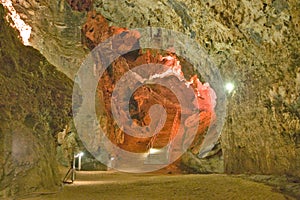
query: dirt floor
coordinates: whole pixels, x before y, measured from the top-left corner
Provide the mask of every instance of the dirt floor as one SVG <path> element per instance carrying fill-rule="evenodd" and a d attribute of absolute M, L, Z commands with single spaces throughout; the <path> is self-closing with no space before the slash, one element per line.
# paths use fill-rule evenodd
<path fill-rule="evenodd" d="M 130 174 L 110 171 L 106 172 L 95 171 L 87 172 L 77 172 L 76 181 L 72 184 L 67 184 L 63 186 L 60 192 L 49 194 L 38 194 L 23 199 L 32 200 L 80 200 L 130 200 L 157 199 L 161 200 L 172 199 L 182 199 L 186 200 L 195 199 L 199 200 L 203 199 L 207 200 L 236 199 L 274 200 L 287 199 L 295 199 L 284 194 L 278 193 L 272 187 L 240 178 L 226 175 L 219 175 L 215 174 L 207 175 L 169 175 L 147 174 Z"/>

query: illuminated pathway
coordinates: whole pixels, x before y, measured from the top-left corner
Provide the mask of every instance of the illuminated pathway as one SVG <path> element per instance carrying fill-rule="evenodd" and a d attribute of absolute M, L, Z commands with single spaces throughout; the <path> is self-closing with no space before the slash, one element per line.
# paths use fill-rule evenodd
<path fill-rule="evenodd" d="M 115 172 L 79 172 L 77 175 L 77 179 L 74 184 L 64 186 L 61 192 L 54 194 L 40 195 L 26 199 L 37 200 L 57 200 L 55 199 L 63 200 L 67 199 L 78 200 L 132 200 L 149 199 L 154 200 L 159 199 L 163 200 L 170 199 L 192 199 L 199 200 L 203 199 L 207 200 L 222 199 L 257 199 L 270 199 L 274 200 L 293 199 L 275 191 L 270 187 L 263 184 L 253 182 L 238 178 L 225 175 L 168 175 L 146 174 L 130 174 Z"/>

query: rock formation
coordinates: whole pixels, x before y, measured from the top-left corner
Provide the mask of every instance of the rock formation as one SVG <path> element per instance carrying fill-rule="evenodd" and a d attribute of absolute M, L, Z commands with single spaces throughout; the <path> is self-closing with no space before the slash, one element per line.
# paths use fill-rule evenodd
<path fill-rule="evenodd" d="M 98 0 L 93 7 L 106 18 L 111 20 L 113 25 L 117 25 L 129 28 L 135 27 L 158 26 L 184 32 L 192 37 L 207 50 L 220 70 L 224 80 L 235 84 L 235 91 L 228 95 L 228 114 L 221 140 L 225 166 L 225 171 L 229 173 L 245 173 L 286 174 L 299 176 L 299 150 L 299 106 L 299 40 L 299 3 L 294 0 L 252 1 L 192 1 L 180 0 L 159 1 L 155 3 L 151 1 L 133 1 L 129 3 L 124 1 L 118 3 Z"/>
<path fill-rule="evenodd" d="M 217 98 L 213 90 L 208 83 L 202 84 L 195 74 L 184 74 L 180 68 L 187 68 L 190 66 L 181 66 L 180 62 L 176 55 L 169 52 L 162 53 L 151 50 L 142 53 L 142 49 L 126 54 L 123 53 L 139 47 L 139 38 L 140 36 L 138 31 L 131 31 L 124 28 L 109 26 L 105 18 L 101 15 L 92 11 L 88 13 L 88 20 L 83 27 L 83 33 L 86 38 L 86 44 L 92 50 L 100 43 L 111 37 L 115 36 L 112 41 L 111 50 L 122 56 L 116 59 L 104 73 L 99 82 L 98 92 L 100 101 L 104 101 L 105 113 L 101 113 L 101 118 L 107 116 L 106 124 L 104 126 L 111 141 L 123 149 L 132 152 L 147 152 L 151 148 L 159 149 L 164 147 L 176 137 L 179 133 L 182 141 L 173 142 L 171 155 L 175 156 L 175 149 L 181 149 L 185 138 L 187 143 L 192 136 L 190 132 L 194 127 L 198 129 L 195 141 L 190 148 L 194 154 L 199 153 L 203 138 L 208 127 L 215 116 L 214 110 L 216 98 Z M 127 94 L 127 89 L 119 92 L 117 97 L 113 96 L 116 84 L 127 85 L 127 88 L 134 88 L 136 81 L 144 83 L 147 80 L 170 78 L 171 80 L 170 85 L 185 85 L 184 90 L 188 90 L 190 86 L 194 91 L 192 96 L 185 96 L 186 100 L 194 103 L 196 108 L 200 110 L 200 115 L 196 113 L 180 113 L 186 108 L 181 108 L 180 104 L 171 90 L 158 85 L 144 85 L 137 89 L 132 96 L 129 102 L 124 101 Z M 165 123 L 161 128 L 158 121 L 155 129 L 162 130 L 154 136 L 146 138 L 142 137 L 134 137 L 123 132 L 123 130 L 132 130 L 133 125 L 144 127 L 150 125 L 149 111 L 151 106 L 156 104 L 163 105 L 168 115 Z M 124 112 L 120 114 L 122 119 L 126 119 L 123 123 L 122 130 L 115 124 L 111 106 L 111 101 L 116 101 L 116 105 L 125 105 L 129 103 L 131 117 L 134 120 L 132 125 Z M 132 70 L 136 67 L 149 63 L 154 64 L 161 64 L 161 67 L 157 69 L 147 68 L 147 72 L 140 70 L 138 74 Z M 121 78 L 129 71 L 134 74 L 136 73 L 135 77 L 129 78 L 122 82 Z M 179 131 L 180 123 L 180 118 L 184 115 L 191 116 L 185 120 L 184 124 Z M 136 135 L 143 134 L 142 129 L 136 129 Z M 101 59 L 98 65 L 96 68 L 101 68 Z M 147 78 L 147 73 L 153 74 Z M 186 81 L 185 76 L 190 78 Z M 161 54 L 166 54 L 165 58 Z M 98 109 L 103 111 L 103 108 Z M 201 122 L 198 127 L 199 121 Z"/>
<path fill-rule="evenodd" d="M 55 141 L 54 136 L 64 125 L 71 118 L 71 103 L 72 81 L 65 75 L 57 70 L 36 50 L 31 47 L 25 47 L 17 37 L 17 32 L 11 28 L 5 18 L 5 12 L 1 4 L 0 6 L 0 88 L 1 92 L 0 105 L 0 196 L 1 199 L 11 196 L 25 195 L 30 193 L 56 191 L 60 183 L 60 179 L 57 168 L 57 163 L 55 157 Z"/>
<path fill-rule="evenodd" d="M 234 90 L 227 94 L 227 116 L 221 139 L 221 144 L 224 161 L 224 169 L 226 173 L 284 174 L 300 177 L 300 124 L 299 107 L 300 81 L 299 60 L 300 32 L 299 23 L 300 19 L 299 4 L 297 0 L 263 0 L 248 1 L 228 0 L 218 1 L 206 0 L 202 1 L 180 0 L 142 0 L 114 1 L 94 0 L 92 7 L 96 12 L 90 12 L 88 16 L 83 12 L 77 12 L 87 10 L 88 1 L 45 1 L 26 0 L 12 2 L 21 16 L 32 28 L 32 34 L 31 43 L 53 64 L 61 71 L 73 78 L 86 54 L 97 44 L 113 34 L 126 31 L 114 27 L 134 28 L 152 26 L 168 28 L 185 34 L 192 38 L 206 50 L 220 71 L 225 82 L 232 82 L 235 86 Z M 117 77 L 120 69 L 128 70 L 140 59 L 145 62 L 146 53 L 134 52 L 133 54 L 122 57 L 114 65 Z M 132 114 L 149 106 L 143 102 L 144 91 L 150 91 L 144 86 L 136 95 L 132 102 L 136 102 L 137 107 L 132 110 Z M 186 155 L 185 160 L 188 165 L 192 165 L 202 172 L 203 168 L 197 166 L 206 163 L 195 160 L 193 156 Z M 126 145 L 126 140 L 121 131 L 112 129 L 111 133 L 119 139 L 113 139 L 120 145 Z M 111 86 L 114 80 L 107 71 L 103 78 Z M 103 93 L 104 102 L 108 101 L 108 94 L 112 92 L 108 89 L 107 94 Z M 102 38 L 97 38 L 96 33 L 105 33 Z M 109 120 L 103 119 L 102 124 L 110 124 Z M 138 117 L 147 121 L 146 115 Z M 157 57 L 150 57 L 153 61 L 157 62 Z M 184 72 L 184 61 L 178 58 L 181 62 Z M 7 74 L 11 68 L 3 68 Z M 109 106 L 105 104 L 105 109 L 110 110 Z M 104 27 L 96 26 L 97 22 Z M 124 37 L 130 37 L 125 33 Z M 192 77 L 186 77 L 188 81 Z"/>

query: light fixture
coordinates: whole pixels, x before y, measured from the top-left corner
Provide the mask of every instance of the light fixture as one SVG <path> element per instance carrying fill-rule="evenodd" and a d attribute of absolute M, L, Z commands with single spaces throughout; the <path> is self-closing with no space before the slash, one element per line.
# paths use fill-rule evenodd
<path fill-rule="evenodd" d="M 231 93 L 234 89 L 234 84 L 232 83 L 227 83 L 225 86 L 226 91 L 229 93 Z"/>
<path fill-rule="evenodd" d="M 75 162 L 76 164 L 75 159 L 76 158 L 78 158 L 78 169 L 80 172 L 81 168 L 81 157 L 85 154 L 82 152 L 77 153 L 79 154 L 74 155 L 73 164 L 73 169 L 75 169 Z"/>
<path fill-rule="evenodd" d="M 82 157 L 84 154 L 85 153 L 81 152 L 79 153 L 74 156 L 75 158 L 80 157 Z"/>

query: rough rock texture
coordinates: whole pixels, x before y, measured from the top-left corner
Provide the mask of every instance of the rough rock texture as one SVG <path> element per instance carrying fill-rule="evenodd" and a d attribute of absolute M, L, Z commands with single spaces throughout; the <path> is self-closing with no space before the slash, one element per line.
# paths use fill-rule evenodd
<path fill-rule="evenodd" d="M 67 0 L 67 3 L 70 5 L 73 10 L 80 11 L 89 11 L 92 5 L 92 0 Z"/>
<path fill-rule="evenodd" d="M 224 173 L 224 161 L 222 153 L 221 145 L 219 142 L 209 153 L 205 158 L 200 159 L 196 157 L 197 156 L 191 153 L 192 152 L 187 152 L 182 156 L 181 161 L 181 165 L 182 171 L 186 171 L 186 173 Z"/>
<path fill-rule="evenodd" d="M 17 33 L 9 26 L 4 18 L 4 10 L 1 4 L 0 6 L 0 95 L 0 199 L 4 199 L 9 196 L 13 196 L 22 195 L 35 192 L 45 192 L 51 190 L 56 190 L 59 184 L 59 180 L 57 166 L 55 158 L 55 151 L 54 134 L 66 123 L 67 119 L 70 115 L 71 94 L 72 82 L 67 76 L 57 70 L 50 64 L 46 60 L 39 52 L 31 47 L 24 47 L 17 38 Z"/>
<path fill-rule="evenodd" d="M 201 1 L 185 0 L 140 0 L 114 1 L 96 0 L 93 7 L 110 21 L 111 25 L 131 28 L 135 27 L 156 26 L 164 27 L 183 32 L 193 38 L 208 51 L 212 58 L 219 68 L 226 82 L 234 82 L 236 91 L 228 95 L 228 117 L 222 136 L 222 145 L 224 156 L 225 170 L 230 173 L 241 173 L 288 174 L 299 176 L 300 172 L 300 151 L 299 144 L 300 140 L 299 103 L 300 74 L 299 69 L 299 37 L 300 27 L 299 0 L 258 0 L 252 1 L 224 0 L 220 1 L 206 0 Z M 53 7 L 52 12 L 57 12 L 57 7 Z M 23 9 L 19 12 L 27 13 Z M 63 67 L 62 71 L 66 71 Z"/>
<path fill-rule="evenodd" d="M 109 26 L 105 18 L 95 12 L 90 12 L 86 23 L 83 27 L 83 32 L 86 37 L 86 43 L 91 49 L 115 34 L 117 34 L 110 45 L 106 45 L 108 49 L 95 53 L 95 58 L 105 51 L 113 51 L 123 56 L 116 59 L 104 73 L 100 80 L 98 89 L 100 101 L 104 101 L 97 110 L 105 110 L 105 112 L 100 114 L 101 122 L 105 120 L 106 124 L 102 124 L 106 131 L 108 137 L 114 143 L 123 149 L 132 152 L 148 152 L 149 148 L 159 149 L 165 147 L 177 134 L 182 141 L 178 141 L 172 142 L 169 152 L 169 157 L 178 157 L 183 147 L 193 139 L 191 134 L 194 130 L 198 133 L 194 142 L 190 148 L 194 154 L 198 153 L 208 126 L 215 116 L 213 109 L 215 100 L 214 92 L 207 84 L 202 84 L 194 74 L 184 74 L 181 70 L 191 66 L 181 66 L 177 57 L 169 52 L 162 53 L 148 50 L 144 54 L 142 50 L 122 55 L 126 50 L 130 50 L 135 47 L 139 48 L 139 32 L 135 31 L 129 31 L 124 28 Z M 122 126 L 123 130 L 132 130 L 131 132 L 143 137 L 133 137 L 123 132 L 116 124 L 112 115 L 111 101 L 116 102 L 117 110 L 121 110 L 123 105 L 130 104 L 130 112 L 133 122 L 131 123 L 127 118 L 124 112 L 120 114 L 123 121 Z M 163 77 L 169 80 L 169 87 L 162 87 L 158 85 L 145 84 L 137 89 L 128 102 L 125 97 L 128 96 L 128 89 L 135 87 L 136 83 L 143 79 L 148 80 L 150 76 L 146 74 L 149 73 L 153 79 Z M 159 116 L 155 117 L 154 122 L 155 127 L 150 126 L 150 121 L 149 112 L 151 105 L 159 104 L 164 106 L 166 110 L 167 116 L 165 124 L 159 121 Z M 181 91 L 181 93 L 191 96 L 185 96 L 185 101 L 194 102 L 195 106 L 200 110 L 200 114 L 190 108 L 182 107 L 179 103 L 177 98 L 170 89 L 174 86 L 182 84 L 185 87 L 178 87 L 178 90 L 185 90 L 190 92 Z M 155 68 L 147 67 L 147 72 L 142 69 L 136 73 L 129 70 L 147 63 L 162 64 Z M 153 129 L 161 130 L 155 136 L 143 138 L 147 131 L 142 128 L 148 125 L 151 131 Z M 126 89 L 119 91 L 117 97 L 112 94 L 117 84 L 126 85 Z M 97 60 L 95 66 L 94 73 L 100 72 L 102 60 Z M 128 72 L 135 74 L 135 76 L 122 80 L 121 78 Z M 180 128 L 180 118 L 183 118 L 183 124 Z M 134 125 L 143 127 L 133 130 Z M 192 80 L 185 80 L 184 75 Z M 190 85 L 189 89 L 185 84 Z M 200 120 L 200 127 L 197 126 Z"/>
<path fill-rule="evenodd" d="M 263 173 L 288 174 L 299 176 L 300 172 L 299 162 L 300 152 L 299 143 L 300 139 L 299 104 L 299 31 L 299 2 L 294 0 L 254 1 L 195 1 L 187 0 L 177 1 L 173 0 L 159 1 L 127 1 L 117 2 L 100 0 L 95 2 L 95 8 L 115 24 L 120 24 L 125 27 L 161 26 L 184 32 L 188 34 L 205 47 L 219 68 L 225 80 L 233 82 L 236 86 L 234 93 L 228 95 L 228 115 L 222 138 L 222 145 L 224 154 L 225 170 L 230 173 Z"/>
<path fill-rule="evenodd" d="M 70 168 L 73 164 L 73 160 L 74 156 L 80 153 L 83 153 L 83 156 L 81 158 L 81 170 L 86 170 L 90 171 L 95 170 L 100 170 L 102 171 L 107 170 L 107 166 L 101 163 L 97 160 L 88 152 L 80 139 L 75 128 L 72 120 L 62 131 L 58 133 L 56 137 L 57 141 L 56 152 L 56 159 L 60 165 Z M 79 167 L 78 158 L 78 156 L 75 160 L 75 167 L 77 168 Z"/>
<path fill-rule="evenodd" d="M 244 174 L 240 175 L 235 175 L 238 177 L 257 182 L 263 183 L 270 186 L 274 187 L 276 191 L 283 193 L 296 198 L 296 199 L 300 199 L 300 181 L 299 177 L 292 176 L 286 175 L 279 175 L 281 176 L 275 175 L 259 175 Z"/>
<path fill-rule="evenodd" d="M 13 4 L 15 8 L 25 22 L 32 27 L 32 31 L 30 41 L 31 45 L 42 53 L 50 63 L 57 67 L 61 71 L 66 74 L 69 78 L 73 79 L 83 60 L 87 52 L 84 48 L 81 42 L 81 28 L 85 18 L 85 13 L 74 11 L 71 9 L 73 8 L 79 10 L 87 10 L 89 7 L 89 1 L 87 1 L 83 4 L 78 3 L 78 1 L 64 0 L 53 1 L 51 0 L 42 1 L 32 0 L 12 0 Z M 72 7 L 70 7 L 69 2 Z"/>
<path fill-rule="evenodd" d="M 73 163 L 72 163 L 74 155 L 77 155 L 81 150 L 78 143 L 78 138 L 76 132 L 68 123 L 62 131 L 57 134 L 57 141 L 56 154 L 56 158 L 59 163 L 60 164 L 67 167 L 71 167 Z"/>
<path fill-rule="evenodd" d="M 229 28 L 226 32 L 227 40 L 219 40 L 223 47 L 218 49 L 219 56 L 214 55 L 226 80 L 234 82 L 236 89 L 232 95 L 228 95 L 228 111 L 227 122 L 222 137 L 225 166 L 225 170 L 230 173 L 252 173 L 300 175 L 299 160 L 300 151 L 299 144 L 300 133 L 299 110 L 299 62 L 299 10 L 294 9 L 300 5 L 294 1 L 281 1 L 277 0 L 272 2 L 264 2 L 258 1 L 249 3 L 245 2 L 230 1 L 215 5 L 211 3 L 207 4 L 210 12 L 214 12 L 215 17 L 223 26 Z M 226 43 L 229 47 L 224 47 Z M 238 9 L 234 8 L 239 5 Z"/>

